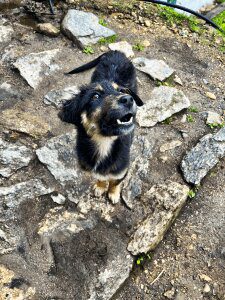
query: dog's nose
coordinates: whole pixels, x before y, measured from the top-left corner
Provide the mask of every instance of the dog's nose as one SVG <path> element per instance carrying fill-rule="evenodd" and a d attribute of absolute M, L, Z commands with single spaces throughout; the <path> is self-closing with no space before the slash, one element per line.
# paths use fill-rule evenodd
<path fill-rule="evenodd" d="M 123 96 L 119 99 L 119 103 L 124 104 L 122 105 L 126 106 L 130 108 L 133 104 L 133 100 L 134 101 L 132 96 L 128 95 L 124 96 Z"/>

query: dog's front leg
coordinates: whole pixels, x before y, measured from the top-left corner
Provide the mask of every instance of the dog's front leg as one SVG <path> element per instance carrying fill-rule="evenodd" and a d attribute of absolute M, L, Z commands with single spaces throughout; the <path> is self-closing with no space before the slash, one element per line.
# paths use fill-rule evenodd
<path fill-rule="evenodd" d="M 113 181 L 109 181 L 108 198 L 109 196 L 109 198 L 112 202 L 114 204 L 118 203 L 120 199 L 121 185 L 121 180 L 111 180 Z"/>
<path fill-rule="evenodd" d="M 101 181 L 99 180 L 95 183 L 94 188 L 94 193 L 96 197 L 99 197 L 103 195 L 108 189 L 108 182 L 106 181 Z"/>

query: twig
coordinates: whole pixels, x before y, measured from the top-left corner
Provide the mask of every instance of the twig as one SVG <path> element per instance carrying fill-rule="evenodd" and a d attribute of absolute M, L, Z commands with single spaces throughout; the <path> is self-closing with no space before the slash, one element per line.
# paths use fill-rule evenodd
<path fill-rule="evenodd" d="M 159 274 L 150 284 L 151 285 L 152 285 L 161 277 L 164 272 L 164 268 Z"/>

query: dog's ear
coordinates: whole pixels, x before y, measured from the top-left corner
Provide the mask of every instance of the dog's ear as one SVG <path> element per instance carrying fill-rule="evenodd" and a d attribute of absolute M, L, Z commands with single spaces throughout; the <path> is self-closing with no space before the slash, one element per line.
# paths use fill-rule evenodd
<path fill-rule="evenodd" d="M 68 100 L 64 102 L 61 110 L 58 115 L 61 120 L 65 122 L 74 124 L 74 125 L 78 126 L 80 122 L 80 118 L 81 108 L 80 102 L 81 98 L 79 93 L 76 97 L 70 100 Z"/>
<path fill-rule="evenodd" d="M 144 105 L 143 101 L 141 100 L 139 96 L 130 89 L 126 88 L 125 90 L 124 88 L 124 92 L 125 92 L 131 95 L 135 101 L 137 106 L 139 106 L 139 107 Z"/>
<path fill-rule="evenodd" d="M 138 95 L 131 90 L 129 88 L 129 93 L 133 98 L 135 101 L 137 106 L 139 106 L 139 107 L 144 105 L 143 101 L 142 101 Z"/>

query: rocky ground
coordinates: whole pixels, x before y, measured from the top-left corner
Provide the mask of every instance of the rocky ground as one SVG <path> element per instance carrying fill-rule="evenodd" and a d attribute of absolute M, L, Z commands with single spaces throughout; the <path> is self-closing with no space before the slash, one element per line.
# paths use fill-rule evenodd
<path fill-rule="evenodd" d="M 221 39 L 217 36 L 214 44 L 208 45 L 201 36 L 186 29 L 168 25 L 158 17 L 154 19 L 130 13 L 130 17 L 115 10 L 113 6 L 88 8 L 95 15 L 82 15 L 86 8 L 79 5 L 80 12 L 71 12 L 64 18 L 69 6 L 65 3 L 56 5 L 56 16 L 48 15 L 48 7 L 38 2 L 34 8 L 31 1 L 18 1 L 8 6 L 0 1 L 1 16 L 0 23 L 0 129 L 0 299 L 83 299 L 174 299 L 178 300 L 225 299 L 225 188 L 225 139 L 224 116 L 225 112 L 224 91 L 224 58 L 220 48 Z M 74 151 L 76 132 L 72 125 L 62 123 L 57 116 L 62 100 L 69 99 L 79 91 L 79 86 L 90 80 L 91 71 L 73 76 L 64 76 L 65 72 L 90 60 L 108 50 L 108 37 L 117 34 L 117 41 L 126 41 L 130 44 L 110 44 L 111 49 L 121 47 L 134 62 L 138 76 L 139 94 L 146 104 L 138 111 L 136 135 L 132 151 L 132 162 L 129 175 L 124 183 L 121 202 L 114 205 L 105 197 L 98 199 L 93 195 L 91 178 L 86 177 L 78 168 Z M 55 26 L 42 25 L 47 22 Z"/>

